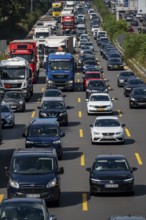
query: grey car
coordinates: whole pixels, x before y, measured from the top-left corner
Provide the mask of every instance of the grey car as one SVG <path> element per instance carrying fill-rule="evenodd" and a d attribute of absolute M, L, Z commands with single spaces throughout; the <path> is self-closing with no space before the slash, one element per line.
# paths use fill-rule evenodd
<path fill-rule="evenodd" d="M 15 123 L 15 116 L 13 110 L 11 110 L 10 106 L 7 104 L 3 104 L 2 102 L 1 107 L 1 123 L 2 127 L 14 127 Z"/>
<path fill-rule="evenodd" d="M 19 111 L 24 112 L 25 110 L 25 99 L 23 95 L 20 91 L 10 91 L 6 92 L 2 101 L 2 103 L 7 104 L 9 104 L 10 108 L 15 111 Z"/>

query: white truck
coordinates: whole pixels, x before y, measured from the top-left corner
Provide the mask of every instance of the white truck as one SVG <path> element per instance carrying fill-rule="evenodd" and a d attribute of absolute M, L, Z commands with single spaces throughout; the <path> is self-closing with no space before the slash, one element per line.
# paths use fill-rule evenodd
<path fill-rule="evenodd" d="M 49 27 L 36 27 L 35 26 L 34 31 L 33 39 L 37 40 L 44 39 L 48 37 L 52 34 L 51 28 Z"/>
<path fill-rule="evenodd" d="M 32 71 L 29 66 L 29 64 L 24 58 L 18 57 L 14 57 L 16 58 L 11 58 L 4 60 L 3 59 L 0 63 L 0 75 L 1 79 L 0 90 L 1 94 L 3 94 L 7 91 L 21 91 L 24 96 L 25 99 L 28 100 L 30 99 L 32 94 L 33 94 L 32 72 Z"/>

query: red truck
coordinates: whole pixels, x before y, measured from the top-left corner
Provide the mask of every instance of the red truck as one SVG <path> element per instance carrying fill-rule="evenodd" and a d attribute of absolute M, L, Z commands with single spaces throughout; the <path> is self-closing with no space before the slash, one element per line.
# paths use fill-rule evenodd
<path fill-rule="evenodd" d="M 65 14 L 67 15 L 62 15 L 61 20 L 62 27 L 62 31 L 70 30 L 74 32 L 75 25 L 75 21 L 74 16 L 73 14 Z"/>
<path fill-rule="evenodd" d="M 10 57 L 22 57 L 28 61 L 31 69 L 32 69 L 32 82 L 35 84 L 38 78 L 39 72 L 39 61 L 37 51 L 37 42 L 34 40 L 29 39 L 31 40 L 25 39 L 27 40 L 23 39 L 25 40 L 16 40 L 12 41 L 9 43 Z"/>

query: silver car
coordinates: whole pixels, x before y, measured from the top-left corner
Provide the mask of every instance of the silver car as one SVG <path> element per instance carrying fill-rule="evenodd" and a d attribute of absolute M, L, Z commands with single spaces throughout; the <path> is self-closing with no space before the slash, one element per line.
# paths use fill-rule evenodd
<path fill-rule="evenodd" d="M 1 107 L 1 123 L 2 127 L 14 127 L 15 123 L 15 116 L 13 110 L 11 110 L 10 106 L 7 104 L 3 104 L 2 102 Z"/>

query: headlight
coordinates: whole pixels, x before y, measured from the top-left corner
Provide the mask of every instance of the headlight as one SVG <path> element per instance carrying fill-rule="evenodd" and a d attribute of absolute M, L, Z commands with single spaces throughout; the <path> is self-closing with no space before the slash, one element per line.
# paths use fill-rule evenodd
<path fill-rule="evenodd" d="M 116 132 L 115 135 L 123 134 L 122 133 L 122 132 Z"/>
<path fill-rule="evenodd" d="M 5 104 L 7 102 L 3 101 L 2 100 L 2 104 Z"/>
<path fill-rule="evenodd" d="M 7 119 L 11 119 L 12 117 L 11 113 L 10 115 L 6 116 Z"/>
<path fill-rule="evenodd" d="M 135 98 L 131 98 L 131 101 L 135 101 Z"/>
<path fill-rule="evenodd" d="M 40 115 L 44 117 L 48 116 L 47 115 L 46 113 L 41 112 Z"/>
<path fill-rule="evenodd" d="M 129 183 L 133 182 L 133 178 L 128 178 L 130 179 L 125 179 L 124 182 L 129 182 Z"/>
<path fill-rule="evenodd" d="M 18 189 L 19 189 L 19 185 L 18 182 L 14 181 L 15 180 L 10 179 L 9 183 L 11 187 Z"/>
<path fill-rule="evenodd" d="M 93 132 L 94 135 L 100 135 L 100 133 L 98 132 Z"/>
<path fill-rule="evenodd" d="M 19 101 L 19 104 L 23 104 L 23 101 Z"/>
<path fill-rule="evenodd" d="M 53 84 L 53 80 L 48 80 L 48 84 Z"/>
<path fill-rule="evenodd" d="M 112 67 L 112 65 L 108 65 L 108 67 Z"/>
<path fill-rule="evenodd" d="M 91 93 L 91 90 L 87 89 L 86 92 Z"/>
<path fill-rule="evenodd" d="M 29 141 L 27 139 L 26 144 L 33 144 L 35 142 Z"/>
<path fill-rule="evenodd" d="M 23 88 L 27 88 L 28 87 L 27 80 L 25 83 L 24 81 Z"/>
<path fill-rule="evenodd" d="M 70 84 L 73 84 L 73 80 L 70 80 L 66 83 Z"/>
<path fill-rule="evenodd" d="M 126 90 L 131 90 L 131 88 L 127 87 L 126 86 Z"/>
<path fill-rule="evenodd" d="M 67 113 L 68 112 L 64 112 L 60 113 L 60 116 L 66 115 Z"/>
<path fill-rule="evenodd" d="M 52 180 L 47 183 L 46 188 L 50 188 L 56 186 L 57 184 L 57 180 L 58 179 L 54 178 Z"/>
<path fill-rule="evenodd" d="M 102 182 L 100 181 L 102 180 L 98 179 L 91 178 L 91 182 L 96 183 Z"/>
<path fill-rule="evenodd" d="M 124 80 L 123 79 L 119 79 L 120 82 L 124 82 Z"/>
<path fill-rule="evenodd" d="M 53 144 L 60 144 L 62 142 L 59 140 L 55 141 L 53 141 Z"/>

